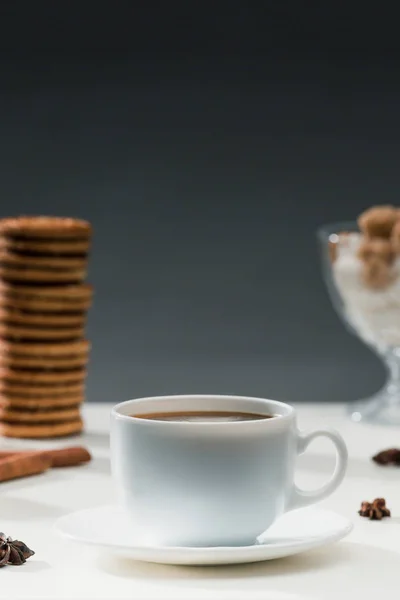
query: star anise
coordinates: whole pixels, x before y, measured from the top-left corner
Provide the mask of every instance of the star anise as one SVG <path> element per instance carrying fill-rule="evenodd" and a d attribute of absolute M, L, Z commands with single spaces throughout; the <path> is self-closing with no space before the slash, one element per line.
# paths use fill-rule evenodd
<path fill-rule="evenodd" d="M 360 516 L 369 518 L 371 520 L 380 520 L 385 517 L 391 517 L 391 512 L 386 506 L 386 502 L 384 498 L 377 498 L 371 503 L 365 501 L 361 503 L 361 507 L 359 511 L 358 511 Z"/>
<path fill-rule="evenodd" d="M 373 461 L 380 465 L 387 465 L 391 464 L 395 465 L 400 466 L 400 449 L 395 448 L 391 448 L 380 452 L 371 458 Z"/>
<path fill-rule="evenodd" d="M 14 540 L 10 537 L 7 537 L 4 533 L 0 533 L 0 567 L 10 564 L 15 565 L 21 565 L 26 562 L 27 559 L 36 553 L 27 547 L 24 543 L 18 540 Z"/>

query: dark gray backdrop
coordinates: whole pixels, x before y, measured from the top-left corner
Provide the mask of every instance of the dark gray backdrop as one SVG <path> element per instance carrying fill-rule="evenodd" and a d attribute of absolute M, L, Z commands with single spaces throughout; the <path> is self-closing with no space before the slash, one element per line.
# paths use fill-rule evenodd
<path fill-rule="evenodd" d="M 92 220 L 95 233 L 89 276 L 96 292 L 87 332 L 94 345 L 87 392 L 90 401 L 116 401 L 143 394 L 194 392 L 243 393 L 296 401 L 344 401 L 375 391 L 385 376 L 378 360 L 355 339 L 349 336 L 333 312 L 322 284 L 314 232 L 324 222 L 352 218 L 373 203 L 399 203 L 398 114 L 400 91 L 396 56 L 376 54 L 363 30 L 354 50 L 346 48 L 346 28 L 340 18 L 332 28 L 324 14 L 325 36 L 316 22 L 284 9 L 268 17 L 232 11 L 230 19 L 205 18 L 177 23 L 175 13 L 147 14 L 145 22 L 120 18 L 107 42 L 99 43 L 99 28 L 77 18 L 69 46 L 72 22 L 62 27 L 48 11 L 30 27 L 34 15 L 24 15 L 24 47 L 3 43 L 0 113 L 0 215 L 30 213 L 80 216 Z M 340 25 L 343 47 L 335 48 L 335 30 Z M 136 48 L 122 48 L 121 38 L 135 42 Z M 103 13 L 103 27 L 109 27 L 111 15 Z M 289 47 L 282 39 L 282 32 L 288 33 Z M 12 13 L 14 26 L 21 17 Z"/>

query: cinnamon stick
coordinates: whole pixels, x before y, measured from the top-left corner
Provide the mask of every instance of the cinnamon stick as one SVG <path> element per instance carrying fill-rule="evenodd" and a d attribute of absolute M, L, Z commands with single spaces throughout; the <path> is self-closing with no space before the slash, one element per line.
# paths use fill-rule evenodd
<path fill-rule="evenodd" d="M 13 479 L 42 473 L 51 467 L 51 458 L 43 454 L 35 452 L 25 452 L 2 458 L 0 461 L 0 482 L 8 481 Z"/>
<path fill-rule="evenodd" d="M 51 466 L 57 468 L 59 467 L 74 466 L 91 461 L 91 456 L 86 448 L 77 446 L 79 447 L 70 447 L 44 451 L 38 451 L 43 455 L 51 459 Z"/>
<path fill-rule="evenodd" d="M 0 451 L 0 483 L 11 479 L 38 474 L 52 467 L 59 468 L 57 467 L 75 466 L 90 461 L 91 457 L 90 453 L 84 447 L 68 447 L 59 449 L 49 450 L 15 451 L 10 450 Z"/>
<path fill-rule="evenodd" d="M 12 456 L 20 456 L 28 454 L 42 455 L 48 457 L 51 461 L 51 467 L 55 468 L 69 466 L 76 466 L 83 463 L 91 461 L 91 456 L 87 449 L 83 447 L 67 447 L 63 448 L 50 450 L 33 450 L 25 451 L 15 450 L 17 451 L 9 450 L 0 451 L 0 462 L 5 458 Z"/>
<path fill-rule="evenodd" d="M 22 452 L 20 451 L 12 451 L 6 450 L 8 451 L 0 451 L 0 460 L 4 459 L 2 458 L 7 458 L 10 456 L 14 456 L 17 454 L 21 454 Z M 24 452 L 25 454 L 26 452 L 26 451 Z"/>

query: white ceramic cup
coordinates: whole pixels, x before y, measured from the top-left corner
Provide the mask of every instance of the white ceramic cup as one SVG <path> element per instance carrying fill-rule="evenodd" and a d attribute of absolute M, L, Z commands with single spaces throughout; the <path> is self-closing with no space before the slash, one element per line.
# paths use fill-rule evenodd
<path fill-rule="evenodd" d="M 261 398 L 213 395 L 189 395 L 142 398 L 121 403 L 114 407 L 111 414 L 111 462 L 119 499 L 133 521 L 140 542 L 145 545 L 190 546 L 199 547 L 212 546 L 251 545 L 279 516 L 288 511 L 315 503 L 331 494 L 343 480 L 347 462 L 346 446 L 340 435 L 331 429 L 321 429 L 305 433 L 297 430 L 295 409 L 287 404 Z M 310 442 L 317 437 L 327 437 L 334 443 L 337 456 L 335 469 L 329 481 L 316 491 L 303 491 L 294 484 L 295 458 L 304 452 Z M 179 422 L 135 418 L 141 414 L 163 412 L 204 411 L 230 411 L 274 415 L 275 418 L 250 421 L 224 422 Z"/>

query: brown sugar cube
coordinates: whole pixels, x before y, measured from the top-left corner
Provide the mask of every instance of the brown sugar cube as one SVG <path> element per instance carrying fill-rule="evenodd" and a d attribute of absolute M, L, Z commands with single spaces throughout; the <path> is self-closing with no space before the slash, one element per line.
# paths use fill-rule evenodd
<path fill-rule="evenodd" d="M 333 264 L 336 260 L 337 256 L 337 248 L 338 242 L 329 240 L 328 243 L 328 250 L 330 262 Z"/>
<path fill-rule="evenodd" d="M 367 287 L 378 290 L 378 289 L 382 289 L 388 286 L 392 279 L 390 267 L 387 262 L 375 257 L 370 259 L 364 263 L 362 271 L 362 280 Z"/>
<path fill-rule="evenodd" d="M 388 205 L 384 205 L 382 206 L 375 206 L 363 212 L 358 219 L 358 224 L 362 232 L 369 237 L 382 237 L 386 238 L 390 237 L 394 225 L 398 217 L 398 211 L 395 207 Z"/>
<path fill-rule="evenodd" d="M 330 235 L 328 243 L 328 250 L 329 256 L 331 263 L 334 263 L 337 257 L 338 253 L 339 244 L 343 243 L 350 234 L 350 233 L 344 231 L 336 234 Z"/>
<path fill-rule="evenodd" d="M 372 259 L 378 259 L 388 264 L 392 262 L 394 255 L 392 244 L 389 239 L 379 238 L 366 238 L 360 245 L 357 255 L 363 262 L 368 262 Z"/>
<path fill-rule="evenodd" d="M 396 254 L 400 254 L 400 212 L 399 214 L 399 219 L 394 225 L 392 231 L 391 237 L 391 241 L 393 249 Z"/>

